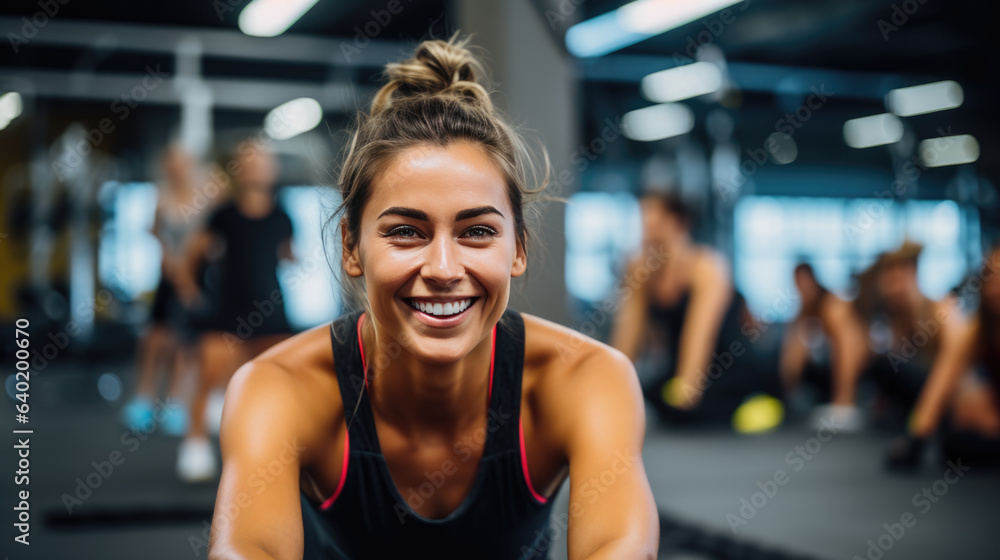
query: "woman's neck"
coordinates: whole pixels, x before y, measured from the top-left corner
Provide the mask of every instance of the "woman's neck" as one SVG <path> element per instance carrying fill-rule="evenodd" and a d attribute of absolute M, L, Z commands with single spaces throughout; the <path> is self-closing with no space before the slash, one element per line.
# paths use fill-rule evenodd
<path fill-rule="evenodd" d="M 690 263 L 694 256 L 696 251 L 696 247 L 687 236 L 676 238 L 662 244 L 662 251 L 665 256 L 664 265 L 661 270 L 669 276 L 674 276 L 676 271 L 681 270 L 688 271 L 690 268 Z"/>
<path fill-rule="evenodd" d="M 362 325 L 362 338 L 368 366 L 369 392 L 374 413 L 403 432 L 413 436 L 431 433 L 445 437 L 456 437 L 486 415 L 492 343 L 492 337 L 488 336 L 465 357 L 454 363 L 432 363 L 423 361 L 405 349 L 391 336 L 383 332 L 367 316 Z"/>

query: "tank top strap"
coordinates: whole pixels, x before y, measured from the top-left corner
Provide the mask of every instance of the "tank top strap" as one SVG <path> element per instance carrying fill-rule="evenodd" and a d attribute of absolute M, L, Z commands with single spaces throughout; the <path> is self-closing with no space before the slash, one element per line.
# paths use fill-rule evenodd
<path fill-rule="evenodd" d="M 371 417 L 369 401 L 367 397 L 364 361 L 359 345 L 359 329 L 364 311 L 356 311 L 340 317 L 331 324 L 331 334 L 336 375 L 342 398 L 351 450 L 378 452 L 378 442 L 374 424 L 365 420 Z"/>
<path fill-rule="evenodd" d="M 508 308 L 496 326 L 496 340 L 494 346 L 492 392 L 490 403 L 487 428 L 491 433 L 485 453 L 488 455 L 509 450 L 519 451 L 520 442 L 520 409 L 525 346 L 525 330 L 523 318 L 519 312 Z"/>

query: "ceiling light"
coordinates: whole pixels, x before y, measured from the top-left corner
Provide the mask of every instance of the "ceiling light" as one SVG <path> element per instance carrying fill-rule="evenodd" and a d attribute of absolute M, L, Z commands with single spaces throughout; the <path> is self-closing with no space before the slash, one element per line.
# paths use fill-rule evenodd
<path fill-rule="evenodd" d="M 238 24 L 241 31 L 247 35 L 265 37 L 271 37 L 279 35 L 284 32 L 307 12 L 319 0 L 253 0 L 245 6 L 238 16 Z"/>
<path fill-rule="evenodd" d="M 844 124 L 843 133 L 846 143 L 853 148 L 865 148 L 898 142 L 903 136 L 903 129 L 902 122 L 894 115 L 886 113 L 877 115 L 849 120 Z"/>
<path fill-rule="evenodd" d="M 655 141 L 680 135 L 689 132 L 694 127 L 694 115 L 690 108 L 683 104 L 673 103 L 664 103 L 632 111 L 622 117 L 622 127 L 624 135 L 631 139 L 641 141 Z"/>
<path fill-rule="evenodd" d="M 888 94 L 886 101 L 887 107 L 892 113 L 902 116 L 912 116 L 959 107 L 964 102 L 964 95 L 962 87 L 956 81 L 948 80 L 933 83 L 891 90 Z"/>
<path fill-rule="evenodd" d="M 721 72 L 717 66 L 708 62 L 698 62 L 661 71 L 645 76 L 641 81 L 641 92 L 648 99 L 655 102 L 673 102 L 715 92 L 721 88 L 723 81 Z"/>

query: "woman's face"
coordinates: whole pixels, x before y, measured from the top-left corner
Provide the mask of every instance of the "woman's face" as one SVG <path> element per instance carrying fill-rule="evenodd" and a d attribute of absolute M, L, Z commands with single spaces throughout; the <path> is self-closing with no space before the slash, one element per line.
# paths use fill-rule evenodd
<path fill-rule="evenodd" d="M 916 276 L 916 268 L 914 264 L 904 263 L 887 264 L 878 274 L 878 287 L 881 297 L 892 307 L 903 307 L 909 304 L 919 292 Z"/>
<path fill-rule="evenodd" d="M 278 170 L 275 156 L 267 147 L 249 143 L 239 147 L 238 152 L 234 158 L 234 171 L 233 175 L 240 194 L 263 194 L 268 196 L 272 193 Z"/>
<path fill-rule="evenodd" d="M 413 147 L 396 156 L 372 186 L 372 193 L 362 212 L 358 243 L 344 254 L 344 269 L 352 276 L 363 276 L 373 317 L 382 328 L 394 334 L 406 350 L 425 361 L 446 363 L 460 360 L 482 342 L 507 307 L 511 278 L 524 274 L 527 258 L 516 236 L 512 211 L 503 177 L 490 158 L 477 146 L 467 142 L 455 142 L 445 148 L 425 145 Z"/>
<path fill-rule="evenodd" d="M 794 278 L 796 286 L 804 303 L 809 303 L 813 302 L 819 297 L 821 292 L 818 284 L 813 276 L 805 271 L 795 271 Z"/>
<path fill-rule="evenodd" d="M 664 243 L 669 243 L 683 235 L 686 231 L 684 224 L 680 218 L 668 210 L 662 201 L 655 197 L 642 197 L 640 201 L 640 206 L 643 229 L 643 240 L 645 245 L 649 246 Z"/>

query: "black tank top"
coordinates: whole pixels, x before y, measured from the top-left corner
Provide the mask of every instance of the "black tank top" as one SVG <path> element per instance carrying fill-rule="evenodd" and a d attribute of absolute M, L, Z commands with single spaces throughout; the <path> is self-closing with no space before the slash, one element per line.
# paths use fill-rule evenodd
<path fill-rule="evenodd" d="M 690 290 L 687 290 L 678 300 L 675 304 L 668 306 L 653 302 L 649 309 L 649 317 L 658 343 L 663 344 L 670 350 L 666 367 L 671 376 L 676 373 L 682 331 L 686 320 L 690 301 Z M 742 299 L 734 294 L 728 306 L 716 336 L 715 351 L 721 353 L 728 350 L 732 342 L 740 339 L 740 321 L 739 317 Z"/>
<path fill-rule="evenodd" d="M 348 313 L 331 324 L 335 365 L 348 427 L 342 477 L 334 494 L 321 505 L 301 496 L 304 533 L 304 559 L 395 559 L 402 558 L 527 560 L 546 557 L 549 543 L 548 527 L 552 504 L 532 488 L 524 454 L 523 431 L 520 419 L 521 386 L 524 358 L 524 322 L 519 313 L 508 309 L 493 331 L 489 389 L 489 414 L 483 454 L 470 492 L 459 507 L 443 519 L 427 519 L 412 509 L 395 486 L 380 448 L 367 390 L 367 372 L 359 333 L 363 312 Z M 414 490 L 424 497 L 432 496 L 444 473 L 427 475 L 427 482 Z"/>

